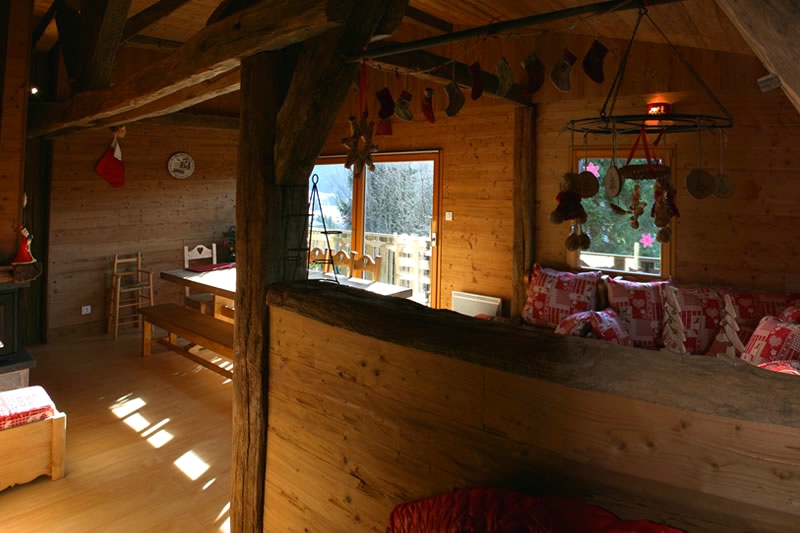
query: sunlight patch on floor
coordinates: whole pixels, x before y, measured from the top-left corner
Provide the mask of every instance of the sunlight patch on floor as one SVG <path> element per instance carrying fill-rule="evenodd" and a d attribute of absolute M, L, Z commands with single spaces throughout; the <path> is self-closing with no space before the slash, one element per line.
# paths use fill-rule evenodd
<path fill-rule="evenodd" d="M 215 520 L 215 523 L 219 522 L 223 517 L 224 519 L 218 530 L 222 533 L 230 533 L 230 518 L 229 514 L 230 508 L 230 502 L 228 502 L 223 508 L 220 512 Z"/>
<path fill-rule="evenodd" d="M 150 422 L 140 414 L 141 413 L 136 412 L 123 419 L 123 422 L 137 432 L 140 432 L 149 426 Z"/>
<path fill-rule="evenodd" d="M 146 438 L 169 422 L 171 420 L 168 418 L 164 418 L 159 422 L 151 426 L 146 430 L 141 433 L 142 437 Z"/>
<path fill-rule="evenodd" d="M 211 486 L 216 480 L 216 478 L 212 478 L 203 486 L 202 490 L 205 490 Z"/>
<path fill-rule="evenodd" d="M 193 481 L 196 480 L 209 469 L 209 465 L 199 457 L 196 453 L 190 450 L 174 461 L 174 464 L 188 477 Z"/>
<path fill-rule="evenodd" d="M 146 405 L 145 401 L 138 397 L 130 399 L 124 399 L 111 406 L 111 411 L 119 418 L 124 418 L 128 416 Z"/>
<path fill-rule="evenodd" d="M 160 430 L 147 439 L 148 443 L 152 445 L 155 448 L 161 448 L 165 444 L 172 440 L 173 436 L 172 434 L 165 430 Z"/>

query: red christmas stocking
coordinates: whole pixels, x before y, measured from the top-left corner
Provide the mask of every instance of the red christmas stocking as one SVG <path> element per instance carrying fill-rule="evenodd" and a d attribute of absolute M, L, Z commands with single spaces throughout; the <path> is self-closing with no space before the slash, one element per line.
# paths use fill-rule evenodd
<path fill-rule="evenodd" d="M 550 78 L 555 87 L 562 92 L 567 92 L 571 89 L 570 78 L 571 69 L 578 58 L 568 50 L 564 49 L 564 55 L 556 63 L 551 71 Z"/>
<path fill-rule="evenodd" d="M 480 64 L 477 60 L 469 67 L 471 75 L 472 81 L 471 99 L 476 100 L 482 95 L 484 88 L 483 86 L 482 71 Z"/>
<path fill-rule="evenodd" d="M 603 44 L 596 40 L 595 40 L 584 58 L 582 64 L 585 72 L 591 80 L 601 85 L 604 81 L 603 62 L 608 50 Z"/>
<path fill-rule="evenodd" d="M 544 66 L 542 62 L 534 52 L 530 52 L 522 62 L 522 65 L 527 74 L 527 82 L 524 91 L 525 95 L 531 95 L 540 90 L 544 82 L 545 77 L 544 70 Z"/>
<path fill-rule="evenodd" d="M 378 113 L 379 118 L 384 119 L 384 120 L 392 116 L 395 112 L 395 103 L 390 92 L 389 88 L 382 88 L 376 95 L 377 99 L 379 100 L 380 106 Z"/>
<path fill-rule="evenodd" d="M 116 136 L 107 150 L 95 167 L 95 171 L 105 179 L 113 187 L 122 187 L 125 182 L 125 167 L 122 159 L 122 155 L 120 146 Z"/>
<path fill-rule="evenodd" d="M 435 123 L 435 117 L 432 102 L 433 92 L 433 88 L 425 88 L 422 106 L 424 116 L 431 124 Z"/>

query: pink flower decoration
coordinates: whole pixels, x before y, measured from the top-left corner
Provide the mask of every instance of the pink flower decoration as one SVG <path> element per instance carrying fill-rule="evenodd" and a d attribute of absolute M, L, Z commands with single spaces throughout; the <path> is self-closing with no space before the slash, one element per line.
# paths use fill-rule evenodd
<path fill-rule="evenodd" d="M 642 234 L 642 236 L 639 242 L 643 245 L 644 248 L 650 247 L 654 247 L 653 246 L 655 239 L 651 233 L 646 233 L 648 234 Z"/>
<path fill-rule="evenodd" d="M 593 163 L 589 163 L 585 168 L 586 171 L 590 172 L 599 178 L 599 171 L 600 167 L 597 165 Z"/>

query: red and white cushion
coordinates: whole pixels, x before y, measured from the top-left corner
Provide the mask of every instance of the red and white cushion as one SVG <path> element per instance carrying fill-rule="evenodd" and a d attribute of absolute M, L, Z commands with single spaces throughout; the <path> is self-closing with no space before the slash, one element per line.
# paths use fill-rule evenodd
<path fill-rule="evenodd" d="M 572 314 L 563 319 L 555 329 L 555 333 L 561 335 L 585 337 L 592 329 L 590 317 L 591 317 L 591 311 L 584 311 L 582 312 Z"/>
<path fill-rule="evenodd" d="M 671 282 L 665 281 L 644 283 L 621 280 L 607 279 L 609 306 L 625 321 L 633 346 L 644 347 L 657 347 L 662 345 L 663 311 L 661 288 Z"/>
<path fill-rule="evenodd" d="M 531 324 L 555 328 L 563 319 L 572 314 L 593 309 L 597 290 L 598 272 L 584 272 L 576 274 L 547 268 L 535 264 L 528 291 L 527 300 L 522 312 L 522 319 Z"/>
<path fill-rule="evenodd" d="M 727 288 L 719 289 L 720 296 L 730 295 L 737 313 L 737 320 L 738 324 L 750 327 L 756 327 L 761 319 L 767 315 L 778 316 L 797 295 L 786 292 L 762 293 L 741 291 Z"/>
<path fill-rule="evenodd" d="M 746 346 L 745 351 L 740 358 L 754 365 L 776 361 L 800 361 L 800 325 L 781 321 L 776 316 L 765 316 L 759 323 L 757 327 Z"/>
<path fill-rule="evenodd" d="M 630 335 L 627 330 L 624 322 L 613 309 L 609 308 L 602 311 L 591 311 L 591 326 L 598 338 L 613 343 L 629 346 L 632 344 Z"/>
<path fill-rule="evenodd" d="M 705 351 L 704 355 L 714 356 L 727 353 L 727 349 L 730 342 L 721 327 L 715 336 L 711 346 Z M 745 326 L 741 326 L 736 334 L 744 347 L 747 345 L 755 329 Z M 737 356 L 741 356 L 741 352 L 735 350 Z"/>
<path fill-rule="evenodd" d="M 44 389 L 40 386 L 33 386 L 0 392 L 0 429 L 6 429 L 53 417 L 56 411 L 54 404 Z"/>
<path fill-rule="evenodd" d="M 684 345 L 689 354 L 704 354 L 709 350 L 719 329 L 720 320 L 724 304 L 717 290 L 712 288 L 684 289 L 674 286 L 674 293 L 680 308 L 680 315 L 686 339 Z"/>
<path fill-rule="evenodd" d="M 779 318 L 780 320 L 785 322 L 800 323 L 800 300 L 796 300 L 792 302 L 780 313 Z"/>
<path fill-rule="evenodd" d="M 772 361 L 774 362 L 763 363 L 758 365 L 759 368 L 781 373 L 800 376 L 800 362 L 796 361 Z"/>

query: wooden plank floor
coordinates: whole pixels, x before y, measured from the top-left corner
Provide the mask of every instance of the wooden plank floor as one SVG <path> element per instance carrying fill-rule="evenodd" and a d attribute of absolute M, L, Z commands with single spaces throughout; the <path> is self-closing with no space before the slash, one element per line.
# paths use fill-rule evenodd
<path fill-rule="evenodd" d="M 116 342 L 104 336 L 77 342 L 30 347 L 29 351 L 37 358 L 37 367 L 31 372 L 31 384 L 44 385 L 59 409 L 67 413 L 66 477 L 55 482 L 46 477 L 0 492 L 0 529 L 4 532 L 223 532 L 227 531 L 231 454 L 231 382 L 165 348 L 156 347 L 151 358 L 141 358 L 139 330 L 129 330 Z"/>

